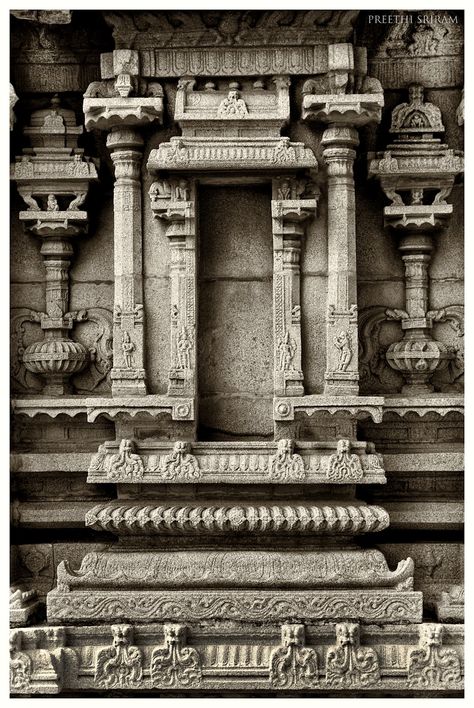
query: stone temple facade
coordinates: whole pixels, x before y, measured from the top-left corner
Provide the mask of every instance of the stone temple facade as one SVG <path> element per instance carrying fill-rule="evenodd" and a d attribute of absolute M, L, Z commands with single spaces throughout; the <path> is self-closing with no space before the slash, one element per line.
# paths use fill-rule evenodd
<path fill-rule="evenodd" d="M 462 13 L 439 12 L 420 22 L 417 13 L 399 13 L 400 22 L 382 25 L 364 11 L 56 11 L 11 12 L 11 236 L 12 512 L 10 677 L 12 695 L 115 696 L 461 696 L 463 688 L 462 447 L 463 423 L 463 212 Z"/>

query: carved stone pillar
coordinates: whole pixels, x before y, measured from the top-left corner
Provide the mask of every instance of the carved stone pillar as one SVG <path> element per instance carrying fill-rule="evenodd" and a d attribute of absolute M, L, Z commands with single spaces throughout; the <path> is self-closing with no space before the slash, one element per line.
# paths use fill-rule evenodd
<path fill-rule="evenodd" d="M 161 122 L 163 106 L 162 89 L 159 84 L 141 78 L 139 53 L 134 50 L 119 49 L 109 54 L 104 54 L 101 59 L 102 81 L 90 84 L 84 96 L 85 123 L 88 130 L 97 129 L 108 130 L 107 143 L 115 169 L 114 202 L 114 272 L 115 276 L 113 364 L 111 375 L 113 396 L 146 395 L 144 359 L 144 325 L 142 267 L 142 238 L 141 167 L 143 142 L 138 128 L 155 120 Z"/>
<path fill-rule="evenodd" d="M 273 180 L 272 220 L 273 226 L 274 269 L 273 284 L 273 323 L 274 345 L 274 392 L 276 396 L 304 396 L 302 362 L 300 288 L 300 262 L 305 221 L 315 213 L 317 205 L 317 199 L 301 198 L 306 185 L 290 177 L 278 177 Z"/>
<path fill-rule="evenodd" d="M 307 80 L 303 88 L 303 119 L 328 124 L 321 141 L 324 148 L 323 155 L 327 165 L 328 183 L 328 265 L 327 360 L 325 378 L 325 395 L 358 395 L 358 346 L 355 195 L 353 165 L 359 140 L 356 128 L 380 121 L 383 102 L 382 87 L 378 81 L 367 76 L 367 63 L 365 51 L 348 44 L 338 44 L 328 46 L 328 72 L 324 78 Z"/>
<path fill-rule="evenodd" d="M 455 355 L 444 343 L 435 340 L 432 335 L 433 322 L 444 321 L 447 309 L 429 310 L 429 267 L 434 246 L 433 239 L 446 224 L 454 208 L 445 201 L 452 189 L 456 175 L 463 170 L 463 159 L 434 135 L 445 131 L 439 107 L 424 101 L 423 86 L 415 84 L 409 87 L 409 102 L 398 105 L 393 111 L 390 132 L 395 135 L 394 143 L 370 162 L 370 174 L 377 176 L 386 195 L 392 203 L 384 208 L 385 225 L 390 227 L 399 238 L 399 248 L 405 268 L 405 310 L 386 309 L 387 319 L 400 321 L 404 334 L 401 340 L 390 345 L 386 354 L 388 364 L 403 375 L 406 383 L 402 388 L 403 394 L 416 395 L 432 392 L 434 388 L 430 381 L 435 372 L 443 370 Z"/>
<path fill-rule="evenodd" d="M 347 394 L 358 395 L 358 350 L 357 305 L 356 240 L 355 215 L 355 191 L 353 173 L 353 164 L 356 154 L 355 149 L 359 143 L 357 131 L 351 126 L 332 126 L 324 131 L 322 142 L 324 148 L 323 155 L 327 165 L 328 183 L 328 292 L 327 327 L 327 361 L 325 377 L 325 393 L 331 395 Z"/>
<path fill-rule="evenodd" d="M 23 130 L 33 147 L 23 149 L 23 155 L 17 157 L 10 176 L 17 182 L 18 191 L 29 208 L 20 212 L 19 217 L 26 229 L 42 239 L 41 251 L 46 271 L 46 313 L 28 310 L 24 320 L 39 323 L 44 333 L 43 340 L 33 343 L 24 350 L 21 359 L 26 369 L 47 381 L 42 393 L 47 396 L 60 396 L 73 392 L 68 379 L 85 368 L 90 353 L 84 345 L 71 339 L 70 334 L 74 322 L 87 319 L 87 311 L 69 312 L 69 271 L 73 254 L 72 240 L 88 231 L 88 213 L 79 207 L 85 202 L 90 182 L 97 180 L 96 167 L 90 159 L 83 156 L 83 150 L 77 147 L 78 138 L 84 128 L 76 125 L 74 112 L 61 107 L 58 97 L 54 97 L 49 108 L 37 110 L 31 116 L 31 124 Z"/>
<path fill-rule="evenodd" d="M 196 366 L 196 303 L 197 293 L 196 276 L 197 272 L 196 253 L 196 187 L 194 181 L 180 178 L 173 180 L 161 180 L 153 183 L 150 189 L 151 207 L 154 215 L 167 223 L 166 233 L 170 241 L 171 321 L 171 340 L 170 344 L 171 360 L 169 373 L 168 396 L 192 397 L 197 393 Z"/>
<path fill-rule="evenodd" d="M 113 367 L 111 374 L 113 395 L 146 395 L 144 358 L 142 259 L 142 235 L 141 184 L 140 180 L 143 140 L 137 130 L 128 128 L 113 128 L 106 139 L 115 170 L 114 201 L 114 312 Z"/>

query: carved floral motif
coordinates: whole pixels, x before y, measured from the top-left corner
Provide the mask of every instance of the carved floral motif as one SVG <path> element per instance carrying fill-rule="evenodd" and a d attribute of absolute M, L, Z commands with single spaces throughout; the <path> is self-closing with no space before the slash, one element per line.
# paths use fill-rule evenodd
<path fill-rule="evenodd" d="M 379 659 L 374 649 L 360 646 L 360 629 L 358 624 L 350 623 L 341 623 L 336 625 L 336 645 L 328 649 L 326 660 L 326 682 L 329 686 L 341 688 L 364 688 L 378 683 L 380 679 Z"/>
<path fill-rule="evenodd" d="M 442 625 L 426 623 L 420 626 L 419 648 L 411 649 L 408 655 L 408 685 L 412 688 L 426 688 L 455 687 L 461 683 L 461 667 L 459 658 L 455 649 L 442 646 L 444 629 Z"/>
<path fill-rule="evenodd" d="M 111 479 L 122 478 L 142 479 L 144 469 L 143 462 L 140 456 L 133 452 L 134 446 L 133 441 L 126 439 L 120 441 L 119 452 L 110 459 L 110 463 L 108 467 L 107 474 Z"/>
<path fill-rule="evenodd" d="M 191 447 L 189 443 L 181 441 L 177 441 L 174 445 L 173 452 L 164 457 L 163 472 L 163 479 L 197 479 L 201 477 L 198 461 L 194 455 L 190 454 Z"/>
<path fill-rule="evenodd" d="M 133 628 L 129 625 L 122 624 L 110 626 L 113 638 L 112 646 L 101 650 L 97 654 L 94 679 L 95 684 L 102 688 L 123 688 L 139 686 L 143 679 L 142 656 L 139 648 L 132 645 L 133 637 Z"/>
<path fill-rule="evenodd" d="M 339 481 L 343 480 L 349 483 L 354 483 L 360 481 L 363 476 L 363 470 L 359 456 L 354 454 L 350 454 L 350 441 L 343 439 L 338 441 L 337 446 L 337 452 L 330 456 L 326 464 L 326 475 L 328 480 L 333 481 Z"/>
<path fill-rule="evenodd" d="M 278 440 L 277 453 L 270 458 L 269 473 L 272 481 L 290 481 L 303 480 L 305 476 L 304 464 L 301 455 L 294 453 L 294 441 L 287 439 Z"/>
<path fill-rule="evenodd" d="M 311 688 L 317 686 L 319 682 L 318 669 L 318 658 L 315 650 L 304 646 L 305 640 L 305 630 L 304 625 L 292 624 L 294 625 L 282 625 L 282 633 L 281 646 L 273 651 L 270 660 L 270 683 L 272 687 L 280 689 L 299 688 Z"/>
<path fill-rule="evenodd" d="M 32 661 L 29 655 L 21 651 L 22 643 L 22 632 L 18 630 L 14 630 L 10 632 L 10 686 L 13 691 L 18 690 L 23 690 L 28 688 L 32 678 L 33 666 Z"/>
<path fill-rule="evenodd" d="M 151 677 L 153 685 L 165 688 L 190 687 L 199 686 L 202 680 L 201 667 L 201 661 L 198 651 L 192 647 L 185 646 L 187 629 L 185 625 L 173 624 L 164 624 L 165 646 L 155 648 L 152 654 L 151 663 Z"/>

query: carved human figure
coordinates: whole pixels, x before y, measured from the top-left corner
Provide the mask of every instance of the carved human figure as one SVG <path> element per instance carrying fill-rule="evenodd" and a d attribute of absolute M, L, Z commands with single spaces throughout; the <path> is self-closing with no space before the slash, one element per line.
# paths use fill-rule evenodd
<path fill-rule="evenodd" d="M 244 100 L 240 96 L 238 89 L 231 85 L 231 87 L 226 98 L 222 100 L 218 108 L 218 117 L 242 117 L 248 115 L 248 110 Z"/>
<path fill-rule="evenodd" d="M 47 198 L 47 210 L 50 211 L 59 211 L 59 204 L 58 204 L 56 196 L 53 194 L 49 194 Z"/>
<path fill-rule="evenodd" d="M 122 333 L 122 349 L 124 357 L 125 364 L 127 368 L 131 368 L 133 364 L 133 352 L 135 349 L 135 345 L 131 340 L 129 332 L 125 330 Z"/>
<path fill-rule="evenodd" d="M 339 353 L 338 354 L 338 358 L 337 371 L 346 371 L 352 358 L 352 343 L 350 333 L 347 331 L 340 331 L 334 338 L 334 344 Z"/>
<path fill-rule="evenodd" d="M 281 181 L 278 190 L 278 199 L 283 200 L 287 200 L 291 199 L 291 183 L 289 179 L 285 179 Z"/>
<path fill-rule="evenodd" d="M 191 369 L 190 354 L 193 344 L 192 339 L 186 327 L 183 326 L 177 336 L 177 357 L 178 369 Z"/>
<path fill-rule="evenodd" d="M 283 371 L 292 369 L 292 363 L 296 350 L 296 343 L 290 336 L 289 330 L 287 331 L 284 337 L 278 339 L 278 350 L 279 354 L 278 365 L 279 370 Z"/>

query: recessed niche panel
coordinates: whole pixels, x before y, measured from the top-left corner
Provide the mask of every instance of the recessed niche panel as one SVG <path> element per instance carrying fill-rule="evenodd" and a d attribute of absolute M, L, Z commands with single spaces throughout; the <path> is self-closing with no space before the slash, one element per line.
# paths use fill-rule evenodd
<path fill-rule="evenodd" d="M 199 438 L 204 439 L 231 439 L 250 435 L 254 438 L 271 437 L 273 432 L 272 409 L 273 382 L 272 339 L 272 272 L 271 185 L 254 186 L 200 187 L 199 192 L 199 229 L 200 235 L 198 356 L 199 366 Z"/>

